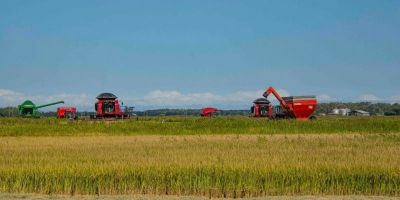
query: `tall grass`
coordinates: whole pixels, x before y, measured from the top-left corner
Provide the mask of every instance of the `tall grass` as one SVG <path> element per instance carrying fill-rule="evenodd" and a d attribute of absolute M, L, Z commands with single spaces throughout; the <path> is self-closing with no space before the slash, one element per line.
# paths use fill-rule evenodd
<path fill-rule="evenodd" d="M 33 119 L 11 118 L 0 118 L 0 136 L 63 136 L 115 135 L 186 135 L 209 134 L 278 134 L 283 133 L 287 134 L 292 133 L 389 133 L 395 133 L 400 132 L 400 117 L 324 117 L 314 121 L 276 120 L 256 119 L 244 117 L 221 117 L 211 118 L 189 117 L 155 117 L 153 118 L 140 118 L 123 121 L 114 122 L 94 121 L 83 121 L 85 120 L 74 121 L 51 119 Z"/>
<path fill-rule="evenodd" d="M 198 195 L 212 197 L 246 197 L 270 195 L 292 195 L 325 194 L 341 195 L 354 194 L 400 196 L 400 133 L 385 133 L 383 134 L 329 134 L 255 135 L 159 136 L 111 136 L 47 137 L 2 137 L 0 141 L 0 192 L 42 193 L 47 194 L 155 194 Z"/>

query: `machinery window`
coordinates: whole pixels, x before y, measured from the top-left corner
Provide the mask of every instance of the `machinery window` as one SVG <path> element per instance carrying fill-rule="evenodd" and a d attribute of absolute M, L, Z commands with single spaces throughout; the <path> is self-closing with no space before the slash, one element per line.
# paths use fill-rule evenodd
<path fill-rule="evenodd" d="M 110 113 L 115 112 L 115 107 L 114 102 L 110 102 L 112 101 L 108 102 L 104 102 L 103 105 L 103 111 L 106 113 Z"/>
<path fill-rule="evenodd" d="M 23 108 L 22 114 L 31 114 L 32 116 L 33 112 L 33 108 L 25 108 L 24 110 Z"/>
<path fill-rule="evenodd" d="M 267 115 L 268 113 L 268 107 L 266 106 L 260 106 L 260 114 L 263 115 Z"/>

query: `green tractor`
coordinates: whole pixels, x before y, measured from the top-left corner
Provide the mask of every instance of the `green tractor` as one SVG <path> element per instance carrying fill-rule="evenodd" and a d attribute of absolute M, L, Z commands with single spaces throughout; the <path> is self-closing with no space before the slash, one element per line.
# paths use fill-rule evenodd
<path fill-rule="evenodd" d="M 30 100 L 26 100 L 20 105 L 18 105 L 18 108 L 20 116 L 27 117 L 31 117 L 36 118 L 40 117 L 40 113 L 39 113 L 38 109 L 41 108 L 57 104 L 64 103 L 64 101 L 59 101 L 51 103 L 38 106 L 37 106 Z"/>

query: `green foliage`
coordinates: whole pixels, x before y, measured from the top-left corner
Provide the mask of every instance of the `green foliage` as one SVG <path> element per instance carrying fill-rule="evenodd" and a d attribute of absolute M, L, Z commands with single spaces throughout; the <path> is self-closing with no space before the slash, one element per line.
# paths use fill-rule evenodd
<path fill-rule="evenodd" d="M 0 108 L 0 117 L 13 117 L 18 116 L 19 111 L 18 110 L 16 107 L 7 107 L 3 108 Z"/>

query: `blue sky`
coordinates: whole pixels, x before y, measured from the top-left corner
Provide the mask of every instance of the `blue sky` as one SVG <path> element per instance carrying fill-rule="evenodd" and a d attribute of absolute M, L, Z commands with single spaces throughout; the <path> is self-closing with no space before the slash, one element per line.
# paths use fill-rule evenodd
<path fill-rule="evenodd" d="M 63 98 L 69 105 L 76 105 L 90 110 L 97 94 L 106 91 L 112 92 L 128 103 L 142 109 L 156 107 L 198 107 L 206 105 L 213 105 L 225 108 L 247 108 L 251 103 L 251 99 L 261 96 L 262 90 L 269 86 L 277 87 L 283 94 L 298 95 L 315 94 L 322 101 L 369 101 L 400 102 L 400 1 L 395 0 L 291 1 L 237 1 L 233 0 L 187 1 L 99 1 L 52 1 L 0 0 L 0 106 L 17 105 L 23 98 L 30 98 L 40 103 Z"/>

